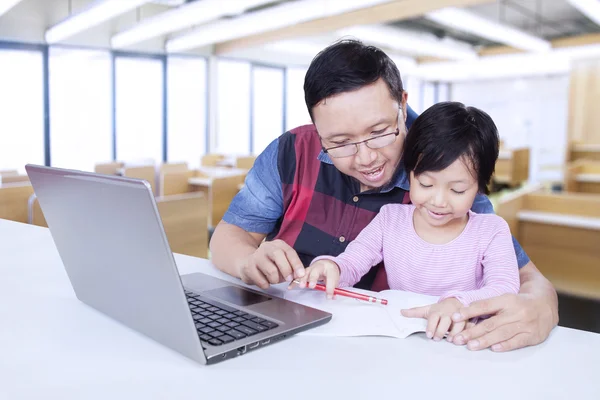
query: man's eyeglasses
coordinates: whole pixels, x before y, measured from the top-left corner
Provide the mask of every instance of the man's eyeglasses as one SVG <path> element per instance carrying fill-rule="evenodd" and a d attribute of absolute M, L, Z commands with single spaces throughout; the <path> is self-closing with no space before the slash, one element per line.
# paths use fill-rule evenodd
<path fill-rule="evenodd" d="M 393 144 L 400 132 L 398 128 L 396 131 L 371 138 L 361 141 L 323 149 L 324 152 L 335 158 L 349 157 L 358 153 L 359 147 L 358 147 L 362 142 L 368 147 L 372 149 L 378 149 Z"/>
<path fill-rule="evenodd" d="M 400 126 L 402 114 L 402 108 L 398 108 L 398 128 L 396 131 L 381 135 L 361 141 L 327 148 L 323 148 L 323 151 L 334 158 L 340 158 L 352 156 L 358 153 L 360 143 L 363 143 L 368 147 L 372 149 L 377 149 L 385 147 L 394 143 L 400 132 Z"/>

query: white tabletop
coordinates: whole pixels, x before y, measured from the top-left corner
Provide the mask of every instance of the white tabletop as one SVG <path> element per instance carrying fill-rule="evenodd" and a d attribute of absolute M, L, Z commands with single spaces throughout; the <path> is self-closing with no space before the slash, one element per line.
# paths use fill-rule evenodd
<path fill-rule="evenodd" d="M 79 302 L 75 297 L 47 229 L 33 226 L 0 220 L 0 395 L 0 399 L 199 399 L 275 398 L 279 399 L 336 398 L 386 399 L 390 398 L 423 399 L 566 399 L 600 399 L 600 387 L 597 372 L 600 361 L 600 335 L 558 327 L 543 345 L 502 354 L 489 351 L 473 352 L 445 342 L 436 343 L 419 335 L 405 339 L 379 338 L 332 338 L 296 336 L 269 347 L 211 366 L 200 365 L 121 325 Z M 207 260 L 176 255 L 181 274 L 199 271 L 225 276 L 214 269 Z"/>
<path fill-rule="evenodd" d="M 222 178 L 236 176 L 244 175 L 248 173 L 247 169 L 236 168 L 216 167 L 201 167 L 197 168 L 200 172 L 212 178 Z"/>
<path fill-rule="evenodd" d="M 553 213 L 537 211 L 523 210 L 517 213 L 519 220 L 526 221 L 543 223 L 577 228 L 581 228 L 593 230 L 600 230 L 600 218 L 574 215 L 557 213 Z"/>
<path fill-rule="evenodd" d="M 576 177 L 576 181 L 579 182 L 587 182 L 600 183 L 600 174 L 596 173 L 583 173 L 581 174 L 577 174 Z"/>
<path fill-rule="evenodd" d="M 212 185 L 213 178 L 203 177 L 192 177 L 188 179 L 188 183 L 189 185 L 198 186 L 204 186 L 208 187 Z"/>

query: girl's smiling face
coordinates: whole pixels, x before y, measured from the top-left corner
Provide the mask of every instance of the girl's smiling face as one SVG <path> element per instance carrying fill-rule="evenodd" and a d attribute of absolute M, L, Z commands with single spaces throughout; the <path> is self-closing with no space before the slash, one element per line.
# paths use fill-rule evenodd
<path fill-rule="evenodd" d="M 410 178 L 410 198 L 421 218 L 430 225 L 437 227 L 443 226 L 453 221 L 463 221 L 471 207 L 478 192 L 478 183 L 472 171 L 465 162 L 465 158 L 460 157 L 444 170 L 434 172 L 428 171 L 416 176 L 411 171 Z"/>

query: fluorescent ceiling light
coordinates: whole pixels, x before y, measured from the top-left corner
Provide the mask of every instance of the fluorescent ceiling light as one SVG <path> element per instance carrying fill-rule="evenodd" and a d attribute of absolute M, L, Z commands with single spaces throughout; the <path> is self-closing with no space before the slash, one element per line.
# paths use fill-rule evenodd
<path fill-rule="evenodd" d="M 242 12 L 247 9 L 271 2 L 272 0 L 203 0 L 189 3 L 147 19 L 139 23 L 133 27 L 112 37 L 111 44 L 113 48 L 122 48 L 162 35 L 217 19 L 226 15 L 237 14 Z"/>
<path fill-rule="evenodd" d="M 498 23 L 461 9 L 449 7 L 426 14 L 426 18 L 448 27 L 456 29 L 460 31 L 467 32 L 486 39 L 514 47 L 522 50 L 539 52 L 543 51 L 547 51 L 551 49 L 551 43 L 547 41 L 506 25 Z"/>
<path fill-rule="evenodd" d="M 445 62 L 421 64 L 415 71 L 415 76 L 428 81 L 462 81 L 485 80 L 554 74 L 567 74 L 571 69 L 571 65 L 574 60 L 600 56 L 600 44 L 560 48 L 544 53 L 525 53 L 482 57 L 477 60 L 458 62 Z"/>
<path fill-rule="evenodd" d="M 18 3 L 22 0 L 0 0 L 0 16 L 6 13 L 7 12 Z"/>
<path fill-rule="evenodd" d="M 594 22 L 598 25 L 600 25 L 600 2 L 597 0 L 567 0 L 567 1 Z"/>
<path fill-rule="evenodd" d="M 55 43 L 66 39 L 82 31 L 86 30 L 110 19 L 118 15 L 122 14 L 150 1 L 151 0 L 104 0 L 94 2 L 90 7 L 83 11 L 48 29 L 45 34 L 46 43 Z"/>
<path fill-rule="evenodd" d="M 476 59 L 479 55 L 470 45 L 449 39 L 440 40 L 431 35 L 422 34 L 382 25 L 374 25 L 370 26 L 359 26 L 341 30 L 337 32 L 343 36 L 349 35 L 355 37 L 360 40 L 371 43 L 375 45 L 388 48 L 415 56 L 430 56 L 447 59 L 458 60 L 463 60 Z"/>
<path fill-rule="evenodd" d="M 284 53 L 289 53 L 306 56 L 314 57 L 328 45 L 321 45 L 307 41 L 301 40 L 284 40 L 266 44 L 264 48 L 274 51 Z"/>
<path fill-rule="evenodd" d="M 202 26 L 190 32 L 166 41 L 166 51 L 171 52 L 177 52 L 235 39 L 242 37 L 261 33 L 316 19 L 323 18 L 373 6 L 379 4 L 390 2 L 391 0 L 303 0 L 283 4 L 228 20 L 222 20 Z"/>

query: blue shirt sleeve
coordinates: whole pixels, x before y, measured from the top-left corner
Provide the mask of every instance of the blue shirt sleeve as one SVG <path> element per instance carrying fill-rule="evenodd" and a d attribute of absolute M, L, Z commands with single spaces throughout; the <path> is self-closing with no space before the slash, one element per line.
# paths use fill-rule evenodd
<path fill-rule="evenodd" d="M 225 222 L 235 225 L 249 232 L 268 234 L 273 231 L 278 220 L 283 214 L 283 196 L 280 177 L 277 164 L 279 139 L 276 139 L 258 156 L 252 168 L 247 174 L 244 186 L 233 199 L 223 218 Z"/>
<path fill-rule="evenodd" d="M 407 113 L 406 126 L 409 130 L 415 120 L 418 116 L 418 115 L 407 103 Z"/>
<path fill-rule="evenodd" d="M 478 194 L 475 199 L 472 207 L 472 211 L 476 213 L 494 213 L 493 207 L 488 197 L 482 194 Z M 513 235 L 512 239 L 514 248 L 518 263 L 519 268 L 521 268 L 527 264 L 530 260 L 528 256 L 516 239 L 515 239 Z"/>

